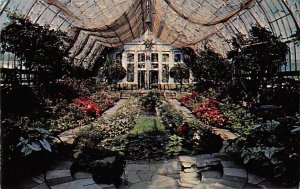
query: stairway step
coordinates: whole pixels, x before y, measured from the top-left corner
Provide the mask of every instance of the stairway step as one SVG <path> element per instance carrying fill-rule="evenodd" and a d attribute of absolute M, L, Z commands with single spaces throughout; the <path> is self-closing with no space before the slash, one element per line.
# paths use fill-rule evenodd
<path fill-rule="evenodd" d="M 247 173 L 245 169 L 235 168 L 223 168 L 223 175 L 230 176 L 242 177 L 247 178 Z"/>
<path fill-rule="evenodd" d="M 234 161 L 226 160 L 222 160 L 220 161 L 224 169 L 225 168 L 237 168 L 241 169 L 242 167 L 241 166 L 236 164 Z"/>
<path fill-rule="evenodd" d="M 58 161 L 54 163 L 51 167 L 53 170 L 69 170 L 71 167 L 73 163 L 72 161 Z"/>
<path fill-rule="evenodd" d="M 260 183 L 261 183 L 266 180 L 265 178 L 249 173 L 248 173 L 248 183 L 256 185 Z"/>
<path fill-rule="evenodd" d="M 209 178 L 219 179 L 222 178 L 222 174 L 218 171 L 203 171 L 202 173 L 201 171 L 202 179 Z"/>
<path fill-rule="evenodd" d="M 245 184 L 245 183 L 236 182 L 228 180 L 220 179 L 207 178 L 203 180 L 202 179 L 201 183 L 209 183 L 207 184 L 216 183 L 221 184 L 229 187 L 236 188 L 243 188 Z"/>
<path fill-rule="evenodd" d="M 229 181 L 243 183 L 244 185 L 247 181 L 247 178 L 243 177 L 233 176 L 228 176 L 226 175 L 221 178 L 221 179 Z"/>
<path fill-rule="evenodd" d="M 76 180 L 83 179 L 92 178 L 92 174 L 87 172 L 76 172 L 73 176 L 74 179 Z"/>
<path fill-rule="evenodd" d="M 200 184 L 192 188 L 195 189 L 235 189 L 235 188 L 224 185 L 220 183 L 200 183 Z"/>

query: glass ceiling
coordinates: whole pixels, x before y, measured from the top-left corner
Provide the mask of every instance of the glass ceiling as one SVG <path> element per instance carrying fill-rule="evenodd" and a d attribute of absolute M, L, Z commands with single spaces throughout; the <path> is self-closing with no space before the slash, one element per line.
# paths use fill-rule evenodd
<path fill-rule="evenodd" d="M 190 47 L 196 50 L 202 49 L 204 42 L 208 42 L 215 51 L 225 55 L 227 51 L 231 49 L 230 40 L 238 33 L 248 35 L 248 32 L 252 25 L 260 25 L 267 28 L 284 41 L 288 43 L 291 48 L 295 67 L 300 67 L 300 49 L 299 45 L 300 31 L 300 0 L 149 0 L 150 6 L 146 6 L 148 1 L 144 0 L 2 0 L 0 11 L 0 31 L 4 27 L 4 23 L 8 22 L 7 13 L 8 11 L 20 13 L 36 23 L 43 25 L 49 24 L 52 29 L 56 29 L 64 31 L 74 40 L 70 49 L 70 56 L 80 62 L 85 62 L 92 65 L 96 60 L 105 46 L 112 47 L 118 47 L 140 36 L 146 29 L 145 22 L 148 12 L 151 14 L 152 22 L 151 30 L 156 37 L 179 48 L 184 47 Z M 146 10 L 150 7 L 149 11 Z"/>

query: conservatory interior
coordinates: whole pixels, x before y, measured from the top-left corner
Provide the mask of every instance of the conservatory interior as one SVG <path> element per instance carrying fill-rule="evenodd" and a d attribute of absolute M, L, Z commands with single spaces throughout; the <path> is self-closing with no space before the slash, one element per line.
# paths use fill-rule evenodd
<path fill-rule="evenodd" d="M 94 189 L 98 188 L 149 189 L 161 189 L 192 188 L 196 189 L 269 188 L 300 188 L 300 116 L 299 112 L 300 46 L 300 0 L 62 0 L 0 0 L 0 73 L 1 104 L 1 187 L 9 189 Z"/>

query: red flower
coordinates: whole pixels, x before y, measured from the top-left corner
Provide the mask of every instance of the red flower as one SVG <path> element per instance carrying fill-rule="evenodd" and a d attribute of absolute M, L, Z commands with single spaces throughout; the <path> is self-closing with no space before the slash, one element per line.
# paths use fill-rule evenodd
<path fill-rule="evenodd" d="M 197 99 L 198 95 L 197 93 L 192 93 L 190 94 L 189 94 L 180 99 L 179 102 L 184 105 L 185 104 L 190 101 L 195 101 Z"/>
<path fill-rule="evenodd" d="M 208 124 L 215 126 L 220 126 L 225 122 L 225 118 L 223 118 L 224 116 L 220 113 L 219 108 L 220 104 L 219 103 L 216 99 L 212 98 L 210 99 L 206 99 L 194 104 L 192 112 L 196 115 L 197 119 L 198 118 L 205 123 Z"/>
<path fill-rule="evenodd" d="M 74 100 L 75 104 L 79 105 L 81 107 L 82 111 L 85 115 L 93 116 L 94 117 L 98 117 L 100 115 L 101 109 L 98 105 L 98 104 L 91 100 L 87 98 L 78 98 Z"/>
<path fill-rule="evenodd" d="M 184 123 L 177 128 L 177 132 L 178 132 L 180 136 L 182 136 L 186 134 L 189 128 L 189 125 L 186 123 Z"/>

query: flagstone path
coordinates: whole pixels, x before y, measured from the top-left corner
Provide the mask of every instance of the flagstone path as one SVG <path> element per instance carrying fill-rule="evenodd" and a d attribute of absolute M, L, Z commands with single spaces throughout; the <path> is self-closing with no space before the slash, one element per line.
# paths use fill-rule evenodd
<path fill-rule="evenodd" d="M 142 161 L 127 161 L 123 178 L 123 184 L 118 188 L 125 189 L 181 189 L 185 188 L 200 189 L 226 189 L 243 188 L 247 189 L 254 188 L 274 188 L 274 186 L 264 178 L 249 173 L 243 168 L 234 162 L 228 155 L 221 153 L 217 153 L 213 154 L 206 154 L 195 156 L 179 156 L 179 158 L 156 162 Z M 43 175 L 36 176 L 20 184 L 17 188 L 45 189 L 49 188 L 56 189 L 111 189 L 116 188 L 114 185 L 96 184 L 92 178 L 92 174 L 84 172 L 78 172 L 72 175 L 70 169 L 73 162 L 67 161 L 62 161 L 56 163 L 52 168 Z"/>

